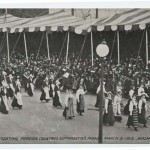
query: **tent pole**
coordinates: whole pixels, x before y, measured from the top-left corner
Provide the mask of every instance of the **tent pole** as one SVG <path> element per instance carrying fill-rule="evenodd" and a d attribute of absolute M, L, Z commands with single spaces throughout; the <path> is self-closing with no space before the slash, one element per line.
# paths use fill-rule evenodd
<path fill-rule="evenodd" d="M 118 64 L 120 64 L 120 51 L 119 38 L 119 30 L 117 30 L 117 38 L 118 50 Z"/>
<path fill-rule="evenodd" d="M 91 30 L 91 51 L 92 63 L 92 68 L 93 66 L 93 35 Z"/>
<path fill-rule="evenodd" d="M 68 30 L 68 34 L 67 45 L 66 58 L 66 66 L 68 62 L 68 56 L 69 44 L 69 40 L 70 34 Z"/>
<path fill-rule="evenodd" d="M 146 67 L 148 64 L 148 32 L 146 28 Z"/>
<path fill-rule="evenodd" d="M 9 42 L 8 33 L 8 29 L 6 33 L 7 41 L 7 50 L 8 62 L 9 64 L 10 60 L 9 49 Z"/>
<path fill-rule="evenodd" d="M 25 32 L 23 32 L 24 40 L 25 51 L 27 63 L 28 63 L 28 59 L 27 48 L 26 39 Z"/>
<path fill-rule="evenodd" d="M 47 44 L 47 48 L 48 60 L 50 60 L 49 47 L 48 34 L 46 31 L 46 36 Z"/>

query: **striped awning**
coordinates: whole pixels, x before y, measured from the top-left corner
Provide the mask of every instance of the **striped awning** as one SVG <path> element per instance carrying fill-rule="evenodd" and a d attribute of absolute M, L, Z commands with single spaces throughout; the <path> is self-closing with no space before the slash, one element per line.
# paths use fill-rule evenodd
<path fill-rule="evenodd" d="M 6 32 L 7 30 L 11 33 L 26 31 L 24 32 L 46 31 L 48 32 L 55 31 L 70 31 L 74 32 L 78 34 L 84 34 L 91 31 L 90 30 L 91 26 L 97 22 L 97 19 L 85 20 L 82 18 L 73 16 L 67 12 L 66 12 L 63 10 L 50 14 L 33 18 L 20 18 L 13 16 L 9 14 L 5 15 L 5 14 L 0 17 L 0 32 Z M 103 18 L 102 20 L 104 20 Z"/>
<path fill-rule="evenodd" d="M 112 30 L 113 31 L 118 30 L 122 31 L 123 30 L 127 31 L 132 30 L 141 30 L 146 29 L 144 28 L 150 29 L 150 9 L 131 9 L 131 10 L 123 12 L 123 13 L 116 14 L 107 18 L 103 21 L 102 21 L 98 19 L 97 18 L 97 22 L 92 26 L 92 30 L 97 31 L 108 31 Z"/>

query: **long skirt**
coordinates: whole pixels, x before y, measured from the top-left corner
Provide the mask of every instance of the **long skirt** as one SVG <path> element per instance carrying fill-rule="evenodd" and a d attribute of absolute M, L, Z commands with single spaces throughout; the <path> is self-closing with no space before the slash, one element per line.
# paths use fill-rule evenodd
<path fill-rule="evenodd" d="M 113 110 L 113 106 L 112 105 L 108 105 L 108 113 L 105 112 L 103 116 L 103 122 L 104 124 L 108 124 L 112 126 L 113 124 L 114 126 L 115 120 Z"/>
<path fill-rule="evenodd" d="M 129 99 L 126 105 L 127 106 L 125 106 L 123 111 L 124 115 L 129 115 L 129 105 L 131 100 Z"/>
<path fill-rule="evenodd" d="M 14 94 L 14 92 L 12 88 L 13 88 L 11 84 L 10 87 L 8 90 L 8 92 L 7 96 L 13 98 Z"/>
<path fill-rule="evenodd" d="M 34 91 L 33 93 L 34 89 L 34 85 L 31 83 L 29 84 L 28 85 L 27 92 L 29 96 L 33 96 L 33 95 Z"/>
<path fill-rule="evenodd" d="M 139 114 L 139 120 L 138 120 L 140 124 L 144 124 L 145 125 L 147 123 L 146 118 L 146 111 L 147 110 L 143 109 L 141 110 L 141 114 Z"/>
<path fill-rule="evenodd" d="M 11 106 L 14 108 L 16 107 L 20 109 L 22 109 L 23 104 L 22 99 L 22 95 L 19 91 L 16 95 L 17 96 L 14 96 Z"/>
<path fill-rule="evenodd" d="M 83 113 L 84 111 L 85 103 L 84 98 L 81 94 L 79 97 L 79 103 L 77 100 L 77 113 Z"/>
<path fill-rule="evenodd" d="M 50 99 L 49 90 L 48 88 L 44 88 L 43 90 L 42 88 L 42 91 L 40 99 L 42 102 L 44 99 L 47 103 Z"/>
<path fill-rule="evenodd" d="M 68 107 L 65 107 L 64 112 L 63 110 L 63 115 L 66 119 L 68 116 L 68 118 L 72 117 L 71 118 L 75 116 L 74 113 L 73 101 L 71 100 L 69 100 L 68 103 Z"/>
<path fill-rule="evenodd" d="M 129 115 L 127 123 L 127 126 L 133 126 L 135 128 L 139 127 L 138 126 L 138 110 L 137 109 L 133 109 L 132 116 Z"/>
<path fill-rule="evenodd" d="M 6 96 L 2 96 L 0 106 L 0 112 L 4 114 L 8 114 L 9 111 L 8 102 L 7 103 L 8 100 Z"/>
<path fill-rule="evenodd" d="M 54 107 L 58 107 L 58 106 L 62 107 L 60 100 L 60 97 L 59 97 L 57 92 L 55 92 L 55 95 L 53 99 L 53 105 Z"/>

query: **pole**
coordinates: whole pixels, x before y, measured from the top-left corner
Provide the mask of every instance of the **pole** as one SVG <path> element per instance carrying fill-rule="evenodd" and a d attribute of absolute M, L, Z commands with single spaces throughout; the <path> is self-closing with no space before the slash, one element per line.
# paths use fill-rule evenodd
<path fill-rule="evenodd" d="M 69 44 L 69 40 L 70 34 L 68 30 L 68 34 L 67 45 L 66 58 L 66 65 L 68 62 L 68 56 Z"/>
<path fill-rule="evenodd" d="M 9 42 L 8 33 L 8 29 L 6 33 L 7 43 L 7 52 L 8 60 L 8 64 L 10 62 L 10 58 L 9 49 Z"/>
<path fill-rule="evenodd" d="M 96 18 L 98 18 L 98 8 L 96 8 Z"/>
<path fill-rule="evenodd" d="M 47 48 L 48 60 L 50 60 L 49 47 L 48 34 L 46 31 L 46 36 L 47 44 Z"/>
<path fill-rule="evenodd" d="M 99 142 L 98 140 L 99 144 L 101 144 L 103 143 L 103 88 L 104 74 L 104 60 L 102 57 L 102 61 L 101 74 L 101 96 L 99 100 Z"/>
<path fill-rule="evenodd" d="M 23 32 L 24 40 L 25 52 L 27 62 L 28 64 L 28 59 L 27 48 L 26 39 L 25 32 Z"/>
<path fill-rule="evenodd" d="M 74 9 L 71 9 L 71 13 L 74 17 Z"/>
<path fill-rule="evenodd" d="M 146 67 L 148 64 L 148 32 L 146 28 Z"/>
<path fill-rule="evenodd" d="M 117 30 L 117 38 L 118 50 L 118 64 L 120 64 L 120 51 L 119 38 L 119 30 Z"/>
<path fill-rule="evenodd" d="M 91 30 L 91 50 L 92 62 L 92 68 L 93 66 L 93 35 Z"/>

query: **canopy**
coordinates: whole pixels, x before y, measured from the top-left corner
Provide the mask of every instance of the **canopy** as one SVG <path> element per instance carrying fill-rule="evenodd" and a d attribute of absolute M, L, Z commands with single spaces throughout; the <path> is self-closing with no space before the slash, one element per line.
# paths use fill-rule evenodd
<path fill-rule="evenodd" d="M 89 31 L 88 29 L 94 24 L 97 22 L 97 19 L 84 20 L 83 18 L 73 16 L 67 12 L 66 12 L 63 10 L 50 14 L 33 18 L 20 18 L 13 16 L 9 14 L 6 15 L 4 14 L 0 16 L 0 32 L 6 32 L 8 28 L 8 31 L 9 29 L 10 33 L 19 32 L 25 31 L 25 32 L 44 31 L 50 32 L 53 31 L 72 31 L 78 34 L 83 34 Z M 100 18 L 102 19 L 98 19 L 103 21 L 106 18 Z"/>
<path fill-rule="evenodd" d="M 107 18 L 103 21 L 102 21 L 98 19 L 97 18 L 97 22 L 94 24 L 93 25 L 92 30 L 101 31 L 108 31 L 113 30 L 111 31 L 119 30 L 123 30 L 127 31 L 132 30 L 142 30 L 146 28 L 150 28 L 150 9 L 131 9 L 131 10 L 123 12 L 123 13 L 116 14 Z"/>

